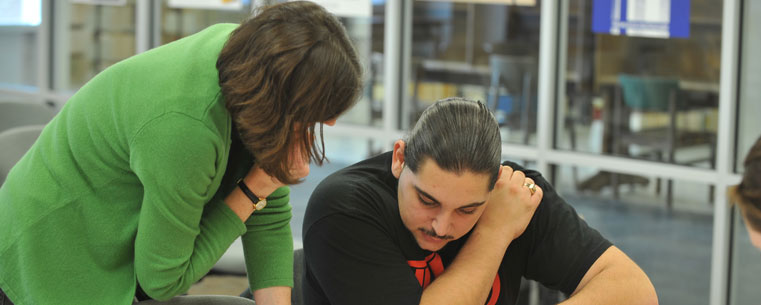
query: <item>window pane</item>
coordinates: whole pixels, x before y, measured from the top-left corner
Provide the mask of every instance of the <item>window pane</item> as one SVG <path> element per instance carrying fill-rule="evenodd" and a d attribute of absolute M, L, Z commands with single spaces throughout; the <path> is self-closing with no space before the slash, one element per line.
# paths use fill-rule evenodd
<path fill-rule="evenodd" d="M 559 80 L 563 90 L 557 102 L 557 131 L 555 146 L 562 149 L 646 159 L 698 167 L 713 168 L 715 160 L 721 41 L 722 0 L 672 1 L 631 1 L 620 11 L 599 6 L 606 1 L 570 0 L 567 30 L 567 45 L 560 47 L 567 53 L 564 77 Z M 624 22 L 636 23 L 652 17 L 652 10 L 663 12 L 667 22 L 678 24 L 680 19 L 688 29 L 685 37 L 656 38 L 631 29 L 621 30 L 619 34 L 613 34 L 605 28 L 601 30 L 595 25 L 617 16 Z M 664 34 L 678 36 L 679 32 L 673 29 Z M 636 7 L 633 3 L 640 3 L 643 7 Z M 663 8 L 659 3 L 671 4 Z M 690 7 L 676 7 L 685 3 Z"/>
<path fill-rule="evenodd" d="M 136 54 L 135 21 L 135 0 L 127 0 L 125 5 L 96 5 L 77 3 L 72 3 L 68 1 L 56 1 L 56 16 L 60 16 L 63 28 L 53 31 L 56 36 L 55 45 L 59 48 L 56 52 L 65 56 L 56 56 L 56 67 L 61 67 L 60 71 L 56 71 L 54 86 L 57 90 L 75 91 L 97 74 L 111 65 Z"/>
<path fill-rule="evenodd" d="M 196 33 L 214 24 L 221 23 L 240 23 L 245 20 L 250 16 L 250 6 L 244 5 L 240 10 L 221 10 L 205 9 L 181 8 L 169 7 L 168 0 L 162 1 L 161 16 L 161 44 L 165 44 L 173 41 Z"/>
<path fill-rule="evenodd" d="M 761 54 L 761 42 L 758 38 L 761 33 L 761 19 L 757 18 L 761 15 L 761 1 L 744 1 L 743 10 L 743 19 L 741 47 L 740 82 L 738 114 L 738 138 L 736 170 L 743 173 L 742 163 L 749 150 L 761 133 L 761 120 L 758 119 L 758 115 L 761 111 L 761 74 L 757 73 L 761 70 L 761 60 L 757 54 Z"/>
<path fill-rule="evenodd" d="M 480 4 L 457 1 L 415 1 L 412 15 L 412 42 L 409 93 L 409 102 L 403 105 L 402 128 L 412 126 L 424 109 L 438 99 L 453 96 L 462 96 L 488 103 L 500 123 L 504 141 L 521 144 L 535 144 L 536 118 L 536 101 L 540 14 L 540 4 L 530 1 L 523 1 L 526 5 Z"/>
<path fill-rule="evenodd" d="M 38 58 L 37 31 L 38 27 L 26 27 L 16 26 L 12 27 L 0 26 L 0 58 L 0 63 L 3 73 L 0 73 L 0 85 L 23 86 L 36 86 L 37 82 Z"/>
<path fill-rule="evenodd" d="M 372 7 L 372 16 L 361 17 L 353 16 L 337 16 L 347 29 L 347 33 L 354 44 L 365 72 L 365 90 L 357 103 L 351 110 L 340 117 L 339 122 L 354 124 L 382 126 L 382 111 L 383 89 L 382 84 L 384 9 L 385 1 L 378 1 L 362 0 Z M 245 5 L 241 10 L 218 10 L 179 8 L 169 7 L 168 1 L 164 1 L 162 9 L 162 25 L 161 40 L 162 44 L 196 33 L 209 26 L 218 23 L 242 23 L 251 16 L 250 6 Z"/>
<path fill-rule="evenodd" d="M 761 2 L 755 1 L 743 1 L 743 18 L 741 46 L 740 79 L 739 77 L 740 86 L 738 112 L 738 141 L 735 168 L 737 172 L 744 172 L 743 162 L 748 152 L 761 133 L 761 123 L 758 119 L 758 113 L 761 113 L 761 75 L 757 74 L 761 66 L 761 61 L 757 56 L 761 50 L 761 42 L 757 38 L 761 33 L 761 21 L 758 17 L 761 13 Z M 755 304 L 761 297 L 761 290 L 757 289 L 761 279 L 761 252 L 751 244 L 747 230 L 738 208 L 734 208 L 732 246 L 731 251 L 732 255 L 730 273 L 730 304 Z"/>
<path fill-rule="evenodd" d="M 674 180 L 674 209 L 670 210 L 666 208 L 663 191 L 668 179 L 660 179 L 661 189 L 657 191 L 656 176 L 642 179 L 620 174 L 619 196 L 615 195 L 613 187 L 605 181 L 599 180 L 595 186 L 596 192 L 581 190 L 577 184 L 597 173 L 597 169 L 585 167 L 556 166 L 556 190 L 567 202 L 573 206 L 586 221 L 625 253 L 641 267 L 650 278 L 657 292 L 661 304 L 709 304 L 709 294 L 713 219 L 712 206 L 708 201 L 711 191 L 708 185 Z"/>
<path fill-rule="evenodd" d="M 40 24 L 41 20 L 41 0 L 5 0 L 0 3 L 0 26 L 36 26 Z"/>
<path fill-rule="evenodd" d="M 360 0 L 371 6 L 372 16 L 338 16 L 346 28 L 348 34 L 354 45 L 364 71 L 364 90 L 355 106 L 339 118 L 339 122 L 343 123 L 375 126 L 380 128 L 383 124 L 383 107 L 384 100 L 383 87 L 384 41 L 385 11 L 385 1 Z"/>
<path fill-rule="evenodd" d="M 0 51 L 3 55 L 0 59 L 0 67 L 3 67 L 3 72 L 0 76 L 0 85 L 8 85 L 35 86 L 37 82 L 37 32 L 41 19 L 41 13 L 40 0 L 6 0 L 0 2 Z"/>
<path fill-rule="evenodd" d="M 750 240 L 748 231 L 738 208 L 734 208 L 732 235 L 732 255 L 731 262 L 732 266 L 730 272 L 730 304 L 740 305 L 757 303 L 761 296 L 761 290 L 758 289 L 758 284 L 761 280 L 761 251 L 753 246 Z"/>

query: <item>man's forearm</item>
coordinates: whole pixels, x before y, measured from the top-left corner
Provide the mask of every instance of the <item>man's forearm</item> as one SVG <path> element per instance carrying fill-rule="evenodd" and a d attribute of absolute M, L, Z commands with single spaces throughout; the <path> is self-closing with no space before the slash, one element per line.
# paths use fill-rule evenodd
<path fill-rule="evenodd" d="M 654 287 L 645 273 L 632 261 L 627 258 L 623 260 L 624 254 L 614 247 L 612 247 L 602 256 L 608 256 L 607 261 L 613 261 L 616 263 L 604 265 L 597 273 L 594 265 L 588 272 L 596 273 L 585 282 L 584 279 L 575 293 L 567 300 L 561 304 L 565 305 L 584 304 L 629 304 L 658 305 L 658 300 L 657 295 Z"/>
<path fill-rule="evenodd" d="M 420 304 L 484 304 L 506 250 L 511 240 L 493 231 L 485 230 L 476 227 L 466 243 L 459 252 L 452 264 L 434 281 L 423 292 Z"/>

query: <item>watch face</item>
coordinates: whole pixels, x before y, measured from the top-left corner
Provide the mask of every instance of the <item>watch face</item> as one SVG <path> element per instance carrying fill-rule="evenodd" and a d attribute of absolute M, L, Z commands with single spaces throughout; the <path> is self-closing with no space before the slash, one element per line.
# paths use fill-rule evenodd
<path fill-rule="evenodd" d="M 262 199 L 256 204 L 255 205 L 255 209 L 257 210 L 261 210 L 266 207 L 267 203 L 266 199 Z"/>

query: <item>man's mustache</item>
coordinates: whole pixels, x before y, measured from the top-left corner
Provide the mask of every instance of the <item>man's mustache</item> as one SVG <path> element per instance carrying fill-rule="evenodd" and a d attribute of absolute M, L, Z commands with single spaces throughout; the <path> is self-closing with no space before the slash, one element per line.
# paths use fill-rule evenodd
<path fill-rule="evenodd" d="M 440 236 L 435 233 L 435 231 L 426 229 L 424 228 L 419 228 L 418 230 L 427 235 L 433 237 L 445 240 L 454 239 L 454 237 L 450 235 L 446 235 Z"/>

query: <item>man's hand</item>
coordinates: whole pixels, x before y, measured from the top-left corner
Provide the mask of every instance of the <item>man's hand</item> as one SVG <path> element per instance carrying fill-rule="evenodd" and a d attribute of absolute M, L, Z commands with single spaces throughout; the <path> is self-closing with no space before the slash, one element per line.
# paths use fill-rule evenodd
<path fill-rule="evenodd" d="M 543 196 L 542 190 L 537 186 L 533 195 L 526 184 L 534 184 L 533 180 L 526 178 L 524 172 L 516 171 L 506 165 L 500 169 L 500 176 L 487 201 L 485 210 L 479 219 L 474 230 L 450 266 L 434 281 L 423 291 L 420 304 L 424 305 L 433 304 L 484 304 L 488 296 L 499 267 L 510 243 L 524 232 Z"/>
<path fill-rule="evenodd" d="M 535 212 L 543 196 L 543 191 L 537 185 L 533 194 L 526 184 L 535 184 L 531 178 L 527 178 L 523 172 L 519 171 L 514 171 L 510 166 L 503 166 L 500 170 L 500 176 L 487 202 L 486 208 L 477 225 L 492 230 L 497 230 L 512 240 L 520 236 L 524 232 Z"/>

